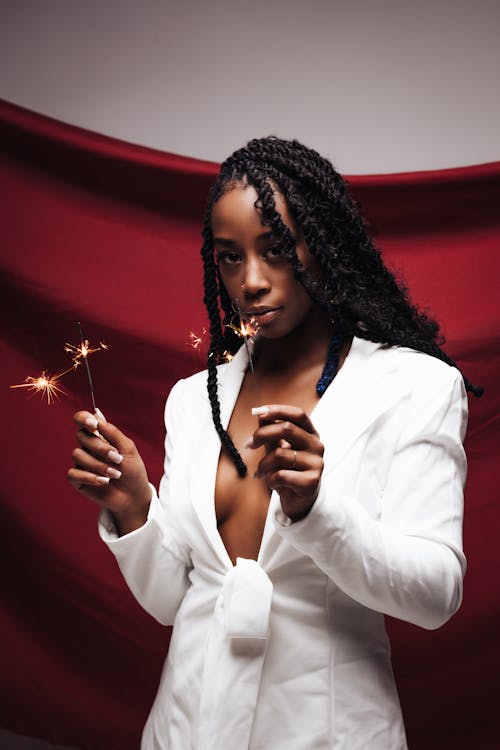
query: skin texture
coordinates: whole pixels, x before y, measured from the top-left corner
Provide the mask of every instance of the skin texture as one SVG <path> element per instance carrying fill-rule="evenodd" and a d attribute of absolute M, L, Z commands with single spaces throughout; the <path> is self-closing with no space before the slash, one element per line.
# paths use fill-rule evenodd
<path fill-rule="evenodd" d="M 257 193 L 253 187 L 237 185 L 222 196 L 214 206 L 212 214 L 214 245 L 221 277 L 229 296 L 247 314 L 255 313 L 261 324 L 255 352 L 254 374 L 246 373 L 229 425 L 229 430 L 249 470 L 246 478 L 240 478 L 228 456 L 222 451 L 219 461 L 215 492 L 216 511 L 219 531 L 233 562 L 239 556 L 257 559 L 271 490 L 278 491 L 284 513 L 293 521 L 303 518 L 310 510 L 317 496 L 323 467 L 323 445 L 308 416 L 318 401 L 315 385 L 322 372 L 331 335 L 331 325 L 324 313 L 315 305 L 297 280 L 255 207 Z M 74 467 L 67 472 L 70 483 L 87 497 L 112 512 L 122 535 L 145 523 L 151 494 L 144 465 L 132 441 L 109 422 L 97 422 L 89 412 L 78 412 L 74 418 L 78 426 L 77 439 L 79 446 L 73 453 Z M 276 206 L 283 220 L 296 236 L 298 257 L 305 267 L 314 273 L 314 261 L 280 194 L 275 193 Z M 124 460 L 117 464 L 110 449 L 122 455 Z M 113 477 L 117 470 L 121 472 L 120 478 Z M 91 434 L 97 426 L 100 435 Z M 251 413 L 257 406 L 259 414 Z"/>

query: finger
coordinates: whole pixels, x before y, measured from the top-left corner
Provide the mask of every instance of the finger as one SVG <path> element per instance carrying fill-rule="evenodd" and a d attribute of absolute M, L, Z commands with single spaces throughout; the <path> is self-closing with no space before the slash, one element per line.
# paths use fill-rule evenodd
<path fill-rule="evenodd" d="M 99 430 L 101 434 L 111 445 L 115 447 L 117 452 L 123 455 L 129 455 L 136 452 L 136 447 L 133 441 L 129 438 L 117 427 L 108 421 L 104 422 L 99 422 Z"/>
<path fill-rule="evenodd" d="M 115 446 L 100 436 L 98 437 L 93 434 L 89 434 L 86 430 L 81 430 L 77 433 L 76 437 L 82 448 L 88 454 L 97 458 L 102 461 L 116 464 L 120 464 L 123 459 L 123 454 L 118 451 Z"/>
<path fill-rule="evenodd" d="M 269 475 L 266 479 L 268 486 L 272 489 L 278 491 L 289 490 L 299 498 L 307 498 L 312 499 L 316 497 L 319 489 L 320 476 L 316 470 L 312 470 L 299 472 L 286 469 L 281 469 Z"/>
<path fill-rule="evenodd" d="M 283 405 L 271 404 L 258 407 L 252 408 L 252 415 L 259 417 L 259 424 L 264 425 L 279 420 L 291 421 L 304 430 L 312 434 L 316 434 L 316 431 L 309 417 L 304 410 L 299 407 L 288 405 Z"/>
<path fill-rule="evenodd" d="M 78 489 L 83 487 L 96 488 L 102 488 L 110 484 L 110 477 L 95 474 L 75 467 L 70 469 L 67 474 L 67 478 L 70 483 Z"/>
<path fill-rule="evenodd" d="M 297 450 L 306 450 L 319 455 L 323 455 L 324 447 L 316 433 L 311 433 L 302 429 L 293 422 L 286 420 L 263 425 L 258 427 L 251 438 L 245 445 L 246 447 L 255 448 L 265 445 L 268 449 L 275 446 L 279 446 L 283 440 L 293 448 Z"/>
<path fill-rule="evenodd" d="M 99 436 L 98 425 L 98 420 L 96 416 L 87 411 L 79 411 L 74 414 L 73 417 L 74 422 L 78 425 L 80 429 L 85 430 L 91 434 Z"/>
<path fill-rule="evenodd" d="M 324 463 L 322 457 L 318 455 L 299 451 L 292 448 L 284 449 L 280 447 L 265 455 L 259 463 L 254 476 L 258 477 L 269 476 L 279 470 L 288 470 L 292 472 L 299 472 L 312 470 L 316 471 L 320 475 L 323 470 Z"/>
<path fill-rule="evenodd" d="M 107 421 L 98 421 L 95 416 L 86 411 L 80 411 L 75 414 L 73 418 L 76 423 L 81 429 L 94 435 L 94 430 L 98 428 L 98 436 L 104 438 L 115 450 L 118 454 L 123 455 L 134 453 L 136 449 L 134 442 L 122 432 L 114 425 Z M 84 447 L 89 447 L 92 453 L 101 448 L 97 444 L 96 449 L 87 442 Z"/>
<path fill-rule="evenodd" d="M 121 478 L 122 472 L 116 468 L 116 464 L 112 465 L 108 463 L 97 459 L 84 450 L 76 448 L 72 454 L 75 467 L 78 469 L 85 470 L 99 476 L 106 476 L 112 479 L 117 480 Z"/>
<path fill-rule="evenodd" d="M 101 410 L 97 407 L 95 407 L 94 415 L 100 423 L 101 422 L 105 422 L 107 421 L 104 415 Z"/>

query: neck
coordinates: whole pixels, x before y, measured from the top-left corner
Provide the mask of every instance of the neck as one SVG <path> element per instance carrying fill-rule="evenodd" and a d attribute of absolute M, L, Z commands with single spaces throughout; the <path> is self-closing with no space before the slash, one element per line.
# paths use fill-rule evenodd
<path fill-rule="evenodd" d="M 323 311 L 314 306 L 305 319 L 289 334 L 279 339 L 267 339 L 263 337 L 257 338 L 255 349 L 255 368 L 263 374 L 267 372 L 278 372 L 284 370 L 291 370 L 295 366 L 306 367 L 317 363 L 324 363 L 333 331 L 332 325 Z"/>

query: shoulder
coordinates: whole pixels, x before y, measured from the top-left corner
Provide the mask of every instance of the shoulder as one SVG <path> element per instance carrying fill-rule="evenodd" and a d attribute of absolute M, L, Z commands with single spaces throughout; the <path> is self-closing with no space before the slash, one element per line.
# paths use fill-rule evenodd
<path fill-rule="evenodd" d="M 191 403 L 193 398 L 200 396 L 208 398 L 207 393 L 208 370 L 204 369 L 176 382 L 169 394 L 167 400 L 167 408 L 170 403 L 176 403 L 184 401 Z M 234 377 L 238 377 L 246 370 L 247 364 L 247 355 L 243 346 L 231 360 L 226 363 L 217 366 L 217 380 L 219 386 L 224 386 L 225 381 Z"/>
<path fill-rule="evenodd" d="M 407 383 L 411 389 L 454 389 L 456 385 L 463 386 L 463 377 L 457 368 L 448 364 L 437 358 L 408 347 L 398 346 L 391 346 L 355 338 L 353 342 L 353 346 L 358 354 L 360 365 L 383 371 L 392 372 L 401 380 Z"/>
<path fill-rule="evenodd" d="M 406 426 L 402 433 L 413 432 L 417 429 L 432 434 L 451 430 L 463 440 L 467 426 L 468 410 L 467 396 L 462 375 L 458 369 L 432 356 L 406 347 L 384 346 L 366 342 L 373 348 L 373 356 L 384 362 L 383 367 L 395 380 L 392 386 L 402 388 L 406 393 L 405 405 L 401 408 Z"/>

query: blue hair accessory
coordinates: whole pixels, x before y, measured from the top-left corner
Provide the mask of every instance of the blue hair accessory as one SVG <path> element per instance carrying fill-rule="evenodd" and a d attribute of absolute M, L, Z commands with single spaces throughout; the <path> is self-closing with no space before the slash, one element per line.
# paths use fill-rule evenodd
<path fill-rule="evenodd" d="M 343 337 L 337 334 L 333 334 L 328 350 L 327 359 L 322 374 L 316 385 L 316 391 L 320 397 L 323 395 L 337 374 L 340 352 L 343 341 Z"/>

